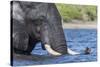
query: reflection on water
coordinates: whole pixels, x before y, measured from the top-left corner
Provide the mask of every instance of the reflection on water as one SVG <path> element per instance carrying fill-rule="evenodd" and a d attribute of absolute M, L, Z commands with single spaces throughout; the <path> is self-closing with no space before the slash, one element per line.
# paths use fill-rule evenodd
<path fill-rule="evenodd" d="M 36 48 L 32 51 L 33 56 L 32 54 L 32 56 L 28 56 L 26 59 L 26 56 L 22 56 L 14 59 L 13 63 L 16 67 L 17 64 L 18 66 L 21 65 L 21 66 L 24 65 L 34 65 L 47 64 L 66 63 L 78 62 L 82 62 L 86 61 L 87 62 L 92 61 L 96 61 L 97 59 L 97 30 L 95 29 L 65 29 L 64 31 L 67 42 L 68 47 L 75 51 L 82 53 L 79 55 L 73 55 L 75 56 L 69 55 L 64 55 L 56 57 L 52 56 L 51 56 L 46 52 L 48 51 L 42 50 L 42 49 L 40 45 L 41 45 L 41 43 L 37 44 Z M 91 50 L 91 54 L 87 55 L 84 55 L 83 52 L 86 47 L 87 47 L 91 48 L 92 52 Z"/>

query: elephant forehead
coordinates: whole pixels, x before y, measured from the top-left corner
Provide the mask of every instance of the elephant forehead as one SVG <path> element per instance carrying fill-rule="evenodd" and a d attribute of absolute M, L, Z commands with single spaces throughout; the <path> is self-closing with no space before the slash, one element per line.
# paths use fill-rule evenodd
<path fill-rule="evenodd" d="M 26 15 L 27 18 L 34 19 L 39 19 L 44 16 L 46 16 L 47 11 L 48 7 L 48 5 L 46 4 L 40 4 L 42 5 L 37 5 L 36 8 L 33 8 L 26 11 L 28 11 Z"/>

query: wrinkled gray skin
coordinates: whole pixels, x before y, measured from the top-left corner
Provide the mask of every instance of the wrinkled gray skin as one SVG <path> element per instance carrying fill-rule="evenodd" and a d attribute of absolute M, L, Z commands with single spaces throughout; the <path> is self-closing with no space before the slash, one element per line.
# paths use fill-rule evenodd
<path fill-rule="evenodd" d="M 30 54 L 32 50 L 33 50 L 36 45 L 36 43 L 40 42 L 43 44 L 41 45 L 43 49 L 45 49 L 44 45 L 47 44 L 49 44 L 53 50 L 54 50 L 62 54 L 67 54 L 67 49 L 64 33 L 62 27 L 61 21 L 61 17 L 55 5 L 56 4 L 50 3 L 43 3 L 37 2 L 39 3 L 35 2 L 36 3 L 32 2 L 18 1 L 12 1 L 11 4 L 11 22 L 12 26 L 11 24 L 12 33 L 11 38 L 12 36 L 12 44 L 13 50 L 15 53 L 22 54 Z"/>

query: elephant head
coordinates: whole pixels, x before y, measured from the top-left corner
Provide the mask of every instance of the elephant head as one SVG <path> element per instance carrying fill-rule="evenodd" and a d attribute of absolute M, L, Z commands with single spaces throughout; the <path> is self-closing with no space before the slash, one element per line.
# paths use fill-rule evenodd
<path fill-rule="evenodd" d="M 11 38 L 13 42 L 12 44 L 13 48 L 13 50 L 17 53 L 28 54 L 32 51 L 36 44 L 36 43 L 41 42 L 43 47 L 51 54 L 54 55 L 58 55 L 69 54 L 69 52 L 73 53 L 74 54 L 78 54 L 76 53 L 75 53 L 69 49 L 68 49 L 65 38 L 63 30 L 61 21 L 62 21 L 61 17 L 57 9 L 55 4 L 53 3 L 43 3 L 37 2 L 39 3 L 20 1 L 12 1 L 11 4 L 11 22 L 12 26 L 11 24 L 12 36 L 11 34 L 12 38 Z"/>

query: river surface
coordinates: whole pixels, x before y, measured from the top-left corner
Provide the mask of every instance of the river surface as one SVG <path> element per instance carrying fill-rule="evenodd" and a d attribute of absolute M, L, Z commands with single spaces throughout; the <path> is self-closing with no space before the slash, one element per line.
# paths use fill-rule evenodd
<path fill-rule="evenodd" d="M 47 51 L 43 50 L 42 51 L 41 44 L 42 43 L 38 43 L 34 50 L 32 51 L 33 57 L 32 55 L 33 59 L 14 59 L 13 61 L 13 65 L 16 66 L 20 66 L 21 64 L 21 66 L 25 65 L 23 66 L 28 65 L 39 65 L 50 64 L 54 64 L 69 63 L 83 62 L 87 62 L 96 61 L 97 59 L 97 30 L 95 29 L 64 29 L 64 31 L 68 47 L 73 50 L 82 53 L 79 55 L 64 55 L 56 57 L 49 55 Z M 92 48 L 91 49 L 91 53 L 87 55 L 83 53 L 85 52 L 84 51 L 86 47 Z"/>

